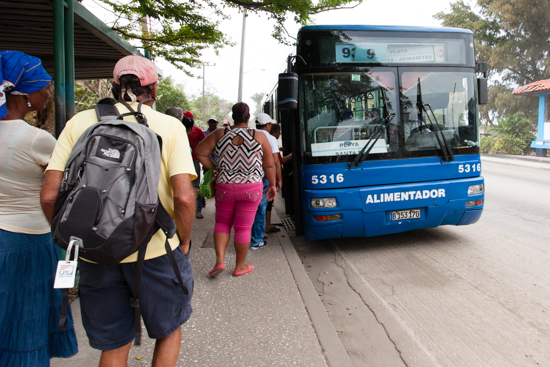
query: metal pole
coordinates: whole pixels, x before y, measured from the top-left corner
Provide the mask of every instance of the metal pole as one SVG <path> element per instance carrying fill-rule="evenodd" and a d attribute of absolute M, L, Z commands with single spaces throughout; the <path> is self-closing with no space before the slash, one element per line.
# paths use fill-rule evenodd
<path fill-rule="evenodd" d="M 242 31 L 241 48 L 240 63 L 239 80 L 238 95 L 237 102 L 241 102 L 242 100 L 243 78 L 244 58 L 245 40 L 245 35 L 246 15 L 246 11 L 244 11 L 243 14 Z"/>
<path fill-rule="evenodd" d="M 55 133 L 57 138 L 65 126 L 66 118 L 65 100 L 66 98 L 65 72 L 64 31 L 64 4 L 63 0 L 54 0 L 53 3 L 54 35 L 54 68 L 55 110 Z"/>
<path fill-rule="evenodd" d="M 69 120 L 75 115 L 75 94 L 74 90 L 75 80 L 74 39 L 74 0 L 67 0 L 68 7 L 67 7 L 64 20 L 65 26 L 64 34 L 65 38 L 65 72 L 66 94 L 65 92 L 66 100 L 66 119 Z"/>
<path fill-rule="evenodd" d="M 208 122 L 207 121 L 205 115 L 205 67 L 208 66 L 213 66 L 217 65 L 215 63 L 211 64 L 207 63 L 203 63 L 203 83 L 202 102 L 202 118 L 204 123 Z"/>
<path fill-rule="evenodd" d="M 203 65 L 203 82 L 202 99 L 202 117 L 204 123 L 205 121 L 204 122 L 205 111 L 205 66 L 206 66 L 204 62 Z"/>
<path fill-rule="evenodd" d="M 145 16 L 140 19 L 142 31 L 142 35 L 147 37 L 148 38 L 149 38 L 148 17 L 149 16 Z M 150 50 L 150 43 L 146 41 L 142 41 L 142 42 L 144 49 L 144 57 L 150 60 L 152 59 L 152 56 Z"/>

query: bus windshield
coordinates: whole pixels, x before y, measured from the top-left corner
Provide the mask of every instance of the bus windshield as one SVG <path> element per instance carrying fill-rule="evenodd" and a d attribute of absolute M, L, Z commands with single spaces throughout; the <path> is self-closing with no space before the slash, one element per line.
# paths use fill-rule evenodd
<path fill-rule="evenodd" d="M 477 102 L 475 96 L 475 74 L 471 71 L 450 71 L 444 68 L 406 67 L 399 68 L 379 67 L 360 72 L 345 72 L 303 75 L 300 89 L 303 127 L 305 132 L 304 151 L 305 163 L 351 162 L 368 145 L 368 154 L 360 160 L 382 160 L 444 155 L 443 145 L 448 146 L 454 154 L 474 154 L 479 152 L 477 114 Z"/>

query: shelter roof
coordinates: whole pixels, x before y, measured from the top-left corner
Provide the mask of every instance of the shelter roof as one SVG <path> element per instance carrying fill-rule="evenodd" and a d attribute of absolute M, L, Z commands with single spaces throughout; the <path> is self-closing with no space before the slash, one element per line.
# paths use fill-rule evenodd
<path fill-rule="evenodd" d="M 49 74 L 54 76 L 54 28 L 52 4 L 52 0 L 0 0 L 0 50 L 14 50 L 21 51 L 40 58 Z M 75 79 L 89 79 L 112 78 L 112 71 L 117 60 L 124 56 L 131 54 L 140 54 L 138 50 L 122 38 L 115 32 L 76 1 L 66 0 L 73 1 L 74 9 Z"/>
<path fill-rule="evenodd" d="M 550 79 L 546 79 L 538 81 L 526 85 L 519 88 L 513 92 L 513 95 L 531 96 L 543 94 L 550 93 Z"/>

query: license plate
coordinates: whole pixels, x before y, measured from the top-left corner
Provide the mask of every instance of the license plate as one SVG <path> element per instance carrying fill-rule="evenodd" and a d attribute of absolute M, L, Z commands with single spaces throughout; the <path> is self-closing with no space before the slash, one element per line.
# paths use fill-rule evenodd
<path fill-rule="evenodd" d="M 407 210 L 391 212 L 390 215 L 390 220 L 394 221 L 397 220 L 418 219 L 420 218 L 420 209 L 410 209 L 412 210 Z"/>

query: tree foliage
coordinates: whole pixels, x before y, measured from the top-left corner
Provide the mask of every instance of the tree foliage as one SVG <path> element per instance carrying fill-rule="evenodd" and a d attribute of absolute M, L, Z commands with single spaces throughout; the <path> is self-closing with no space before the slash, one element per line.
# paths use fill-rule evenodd
<path fill-rule="evenodd" d="M 538 108 L 537 98 L 514 96 L 510 93 L 520 86 L 549 77 L 550 25 L 547 18 L 550 13 L 550 1 L 528 0 L 477 0 L 476 10 L 462 0 L 451 3 L 451 11 L 447 13 L 441 12 L 436 14 L 435 18 L 441 20 L 443 25 L 471 29 L 474 33 L 476 60 L 488 62 L 489 73 L 495 81 L 491 87 L 489 102 L 481 111 L 482 118 L 492 124 L 494 119 L 522 111 L 532 122 L 536 120 Z"/>
<path fill-rule="evenodd" d="M 262 107 L 261 102 L 263 98 L 265 95 L 265 93 L 261 93 L 259 92 L 257 93 L 256 93 L 250 97 L 255 103 L 255 108 L 253 114 L 255 116 L 256 116 L 263 111 L 261 111 Z"/>
<path fill-rule="evenodd" d="M 498 119 L 498 124 L 490 127 L 486 131 L 490 136 L 482 138 L 481 145 L 481 152 L 495 154 L 530 154 L 531 150 L 530 146 L 532 141 L 536 139 L 534 132 L 534 124 L 521 112 Z"/>
<path fill-rule="evenodd" d="M 144 48 L 152 52 L 154 57 L 161 57 L 187 72 L 186 67 L 195 67 L 199 65 L 202 51 L 208 48 L 218 49 L 231 44 L 227 36 L 221 32 L 219 28 L 221 21 L 229 19 L 226 8 L 235 8 L 250 13 L 265 14 L 276 23 L 272 34 L 278 40 L 288 43 L 288 35 L 283 24 L 290 18 L 298 24 L 308 24 L 311 20 L 311 16 L 329 10 L 353 7 L 359 4 L 364 0 L 325 0 L 313 1 L 309 0 L 299 1 L 277 0 L 195 0 L 191 1 L 171 0 L 99 0 L 119 16 L 111 28 L 127 39 L 141 40 Z M 147 28 L 150 22 L 151 28 Z"/>
<path fill-rule="evenodd" d="M 192 98 L 190 104 L 189 110 L 194 114 L 194 119 L 196 124 L 205 130 L 208 127 L 206 121 L 212 115 L 216 116 L 219 123 L 217 127 L 220 127 L 224 119 L 227 119 L 232 107 L 232 103 L 216 95 L 214 90 L 206 90 L 204 97 L 204 117 L 203 114 L 203 102 L 202 95 Z"/>
<path fill-rule="evenodd" d="M 174 85 L 171 75 L 167 77 L 162 78 L 159 83 L 157 89 L 156 107 L 158 111 L 164 113 L 168 107 L 179 107 L 185 109 L 183 110 L 189 109 L 190 104 L 184 92 L 182 87 L 178 85 Z"/>
<path fill-rule="evenodd" d="M 106 79 L 96 79 L 92 80 L 77 80 L 74 85 L 75 91 L 75 110 L 78 112 L 89 109 L 94 108 L 95 104 L 100 100 L 107 97 L 112 97 L 111 90 L 111 86 L 112 80 Z"/>

